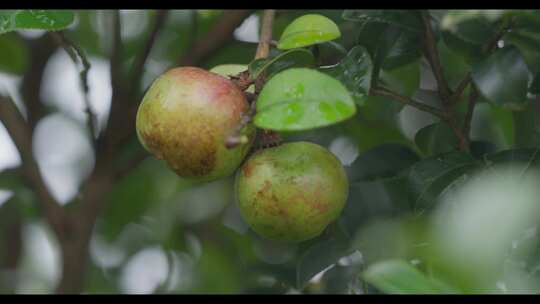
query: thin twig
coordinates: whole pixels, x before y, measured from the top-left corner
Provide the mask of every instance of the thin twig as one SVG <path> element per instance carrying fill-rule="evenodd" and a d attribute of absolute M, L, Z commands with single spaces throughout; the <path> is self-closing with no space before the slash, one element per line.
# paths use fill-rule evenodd
<path fill-rule="evenodd" d="M 417 101 L 409 97 L 401 95 L 397 93 L 393 92 L 386 88 L 380 87 L 375 88 L 371 88 L 370 93 L 371 96 L 379 96 L 389 98 L 397 101 L 403 104 L 411 106 L 425 112 L 427 112 L 442 119 L 446 119 L 446 113 L 442 110 Z"/>
<path fill-rule="evenodd" d="M 267 58 L 269 54 L 270 46 L 272 39 L 273 22 L 275 15 L 275 10 L 269 9 L 264 11 L 261 24 L 261 29 L 260 38 L 256 52 L 255 59 Z"/>
<path fill-rule="evenodd" d="M 80 59 L 82 65 L 82 69 L 79 74 L 80 83 L 83 91 L 83 95 L 85 106 L 85 111 L 87 115 L 87 124 L 91 137 L 91 141 L 95 149 L 96 129 L 95 131 L 96 116 L 91 107 L 91 103 L 89 95 L 88 73 L 91 67 L 90 63 L 86 56 L 80 47 L 65 37 L 62 31 L 56 32 L 50 32 L 53 38 L 61 45 L 71 58 L 73 62 L 77 65 Z"/>
<path fill-rule="evenodd" d="M 272 40 L 273 24 L 276 11 L 274 10 L 269 9 L 264 10 L 261 25 L 260 39 L 258 45 L 254 59 L 263 59 L 268 57 Z M 229 149 L 234 148 L 240 144 L 246 143 L 249 139 L 241 132 L 252 120 L 256 110 L 255 101 L 251 102 L 249 110 L 243 114 L 238 125 L 231 135 L 225 140 L 225 146 Z M 255 95 L 257 96 L 264 84 L 265 79 L 264 72 L 255 79 Z M 265 130 L 262 135 L 269 138 L 270 136 L 279 138 L 276 133 L 268 130 Z M 252 77 L 248 77 L 250 80 Z"/>
<path fill-rule="evenodd" d="M 168 15 L 168 10 L 158 10 L 155 17 L 153 26 L 146 41 L 145 42 L 141 52 L 137 56 L 134 61 L 132 72 L 130 73 L 131 77 L 130 87 L 130 96 L 134 96 L 138 90 L 142 77 L 144 66 L 151 51 L 155 43 L 156 39 L 166 20 Z"/>
<path fill-rule="evenodd" d="M 20 155 L 24 174 L 33 186 L 34 191 L 35 191 L 44 210 L 46 218 L 53 229 L 60 238 L 65 234 L 65 214 L 63 209 L 50 192 L 44 181 L 37 163 L 33 157 L 32 140 L 32 133 L 30 128 L 19 111 L 11 98 L 0 95 L 0 119 L 14 143 Z"/>
<path fill-rule="evenodd" d="M 426 10 L 421 13 L 423 21 L 425 30 L 425 55 L 431 66 L 435 77 L 437 82 L 439 92 L 443 103 L 446 103 L 451 94 L 448 83 L 445 78 L 443 69 L 442 67 L 437 49 L 436 41 L 431 24 L 429 14 Z"/>

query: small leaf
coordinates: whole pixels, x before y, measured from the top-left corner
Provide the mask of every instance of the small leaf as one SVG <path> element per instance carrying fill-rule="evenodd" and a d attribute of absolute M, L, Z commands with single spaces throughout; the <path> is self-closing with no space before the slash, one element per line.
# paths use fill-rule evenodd
<path fill-rule="evenodd" d="M 352 117 L 356 112 L 354 101 L 345 87 L 337 80 L 323 73 L 308 68 L 292 68 L 277 74 L 268 81 L 263 88 L 257 100 L 257 113 L 254 119 L 255 125 L 261 128 L 282 131 L 292 131 L 305 130 L 332 125 Z"/>
<path fill-rule="evenodd" d="M 32 29 L 54 31 L 61 30 L 70 26 L 74 22 L 75 16 L 74 12 L 65 10 L 10 10 L 8 11 L 4 11 L 0 13 L 0 34 L 21 29 Z"/>
<path fill-rule="evenodd" d="M 410 264 L 403 260 L 388 260 L 373 264 L 361 275 L 366 281 L 382 291 L 386 293 L 395 294 L 423 294 L 444 293 L 446 294 L 459 292 L 456 289 L 437 279 L 428 277 Z"/>
<path fill-rule="evenodd" d="M 249 70 L 247 65 L 239 64 L 224 64 L 222 65 L 218 65 L 209 70 L 212 72 L 228 78 L 231 76 L 235 76 L 242 72 Z M 252 85 L 245 91 L 252 93 L 254 93 L 255 87 L 254 89 L 254 85 Z"/>
<path fill-rule="evenodd" d="M 369 93 L 371 83 L 372 71 L 372 65 L 371 60 L 365 48 L 361 46 L 357 46 L 350 50 L 346 57 L 341 60 L 337 65 L 321 68 L 321 70 L 341 81 L 347 88 L 358 105 L 363 105 L 366 100 Z"/>
<path fill-rule="evenodd" d="M 399 144 L 382 144 L 363 153 L 352 163 L 348 171 L 350 172 L 349 180 L 353 182 L 374 180 L 391 177 L 395 175 L 399 172 L 406 169 L 419 160 L 419 156 L 406 146 Z"/>
<path fill-rule="evenodd" d="M 416 134 L 414 140 L 417 146 L 421 151 L 425 155 L 431 155 L 443 153 L 452 151 L 456 149 L 459 143 L 458 139 L 449 126 L 445 123 L 436 123 L 427 126 L 419 130 Z"/>
<path fill-rule="evenodd" d="M 479 90 L 485 98 L 494 103 L 512 109 L 521 109 L 526 106 L 529 71 L 519 51 L 514 47 L 506 47 L 495 52 L 485 60 L 473 66 L 472 75 L 474 81 Z"/>
<path fill-rule="evenodd" d="M 264 59 L 259 59 L 255 60 L 249 64 L 249 71 L 252 78 L 256 79 L 261 73 L 266 71 L 268 79 L 275 74 L 283 70 L 294 67 L 309 67 L 314 63 L 315 59 L 312 53 L 306 49 L 292 49 L 278 54 L 272 57 Z"/>
<path fill-rule="evenodd" d="M 339 38 L 341 33 L 337 25 L 330 19 L 324 16 L 316 14 L 309 14 L 297 18 L 288 25 L 284 31 L 278 43 L 278 49 L 284 50 L 302 47 L 329 41 Z"/>
<path fill-rule="evenodd" d="M 417 12 L 408 10 L 344 10 L 342 17 L 346 20 L 360 22 L 381 22 L 396 25 L 412 31 L 422 31 L 423 28 L 421 20 Z"/>
<path fill-rule="evenodd" d="M 238 74 L 247 70 L 248 70 L 248 66 L 247 65 L 239 64 L 223 64 L 214 67 L 209 71 L 226 77 L 230 76 L 234 76 Z"/>

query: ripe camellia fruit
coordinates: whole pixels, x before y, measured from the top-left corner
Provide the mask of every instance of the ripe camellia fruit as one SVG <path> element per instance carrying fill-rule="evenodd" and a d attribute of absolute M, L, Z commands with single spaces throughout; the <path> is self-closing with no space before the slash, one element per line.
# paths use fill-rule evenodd
<path fill-rule="evenodd" d="M 243 131 L 249 141 L 228 150 L 225 145 L 226 138 L 232 134 L 237 127 L 242 116 L 249 109 L 249 105 L 242 91 L 230 80 L 217 74 L 193 67 L 181 67 L 170 70 L 155 80 L 147 92 L 138 110 L 136 121 L 137 134 L 142 145 L 157 158 L 165 160 L 168 164 L 179 176 L 198 181 L 209 181 L 231 175 L 238 167 L 246 155 L 253 141 L 255 129 L 252 125 L 247 127 Z"/>
<path fill-rule="evenodd" d="M 271 240 L 291 242 L 301 242 L 318 236 L 329 224 L 337 219 L 344 207 L 348 196 L 348 181 L 346 173 L 340 162 L 333 154 L 323 147 L 312 143 L 304 142 L 296 142 L 258 151 L 247 160 L 239 171 L 236 180 L 237 199 L 242 216 L 255 232 Z"/>

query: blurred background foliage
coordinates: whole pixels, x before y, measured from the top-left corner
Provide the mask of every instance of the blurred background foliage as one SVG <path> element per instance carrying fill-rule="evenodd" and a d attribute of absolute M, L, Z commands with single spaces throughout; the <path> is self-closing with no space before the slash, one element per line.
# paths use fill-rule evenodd
<path fill-rule="evenodd" d="M 352 119 L 327 128 L 283 134 L 285 141 L 309 140 L 327 147 L 340 158 L 350 176 L 349 200 L 341 218 L 316 239 L 293 245 L 268 241 L 255 235 L 241 218 L 234 199 L 234 177 L 202 185 L 181 180 L 161 162 L 149 156 L 119 179 L 106 197 L 106 206 L 97 220 L 88 249 L 90 253 L 83 293 L 297 293 L 466 292 L 540 292 L 540 248 L 537 240 L 539 219 L 537 158 L 538 150 L 538 96 L 540 64 L 540 14 L 536 11 L 431 11 L 440 58 L 448 83 L 454 90 L 471 70 L 476 86 L 490 87 L 480 95 L 471 123 L 471 153 L 456 151 L 455 137 L 438 118 L 382 96 L 369 96 Z M 11 95 L 25 114 L 27 97 L 37 93 L 46 106 L 44 116 L 35 124 L 32 150 L 52 194 L 66 209 L 75 208 L 81 185 L 91 172 L 96 158 L 88 138 L 83 94 L 79 86 L 79 70 L 62 47 L 45 42 L 51 40 L 44 31 L 20 30 L 0 35 L 0 92 Z M 364 46 L 372 58 L 379 58 L 380 81 L 396 91 L 430 105 L 440 104 L 435 79 L 422 52 L 416 19 L 404 12 L 349 10 L 278 10 L 273 30 L 276 41 L 291 20 L 311 12 L 330 17 L 343 33 L 337 41 L 318 45 L 317 60 L 320 66 L 342 65 L 337 73 L 359 69 L 354 60 L 347 63 L 342 51 Z M 59 242 L 44 218 L 33 190 L 16 171 L 22 161 L 5 128 L 0 123 L 0 293 L 53 293 L 61 276 L 62 257 Z M 90 100 L 97 117 L 97 130 L 106 128 L 112 92 L 109 59 L 112 46 L 110 11 L 77 10 L 75 22 L 63 34 L 85 52 L 91 64 L 89 72 Z M 170 10 L 146 62 L 138 97 L 159 74 L 176 65 L 197 41 L 204 39 L 230 10 Z M 229 40 L 196 64 L 209 69 L 220 64 L 248 64 L 253 60 L 258 40 L 261 11 L 254 11 L 245 17 Z M 121 10 L 122 67 L 127 74 L 150 32 L 157 11 Z M 515 28 L 496 41 L 501 49 L 518 52 L 510 57 L 498 50 L 490 57 L 479 52 L 496 34 L 495 29 L 510 17 Z M 143 151 L 135 137 L 123 146 L 119 164 Z M 508 75 L 522 62 L 528 82 L 524 92 Z M 39 68 L 44 73 L 37 92 L 26 92 L 24 85 Z M 456 110 L 464 117 L 468 104 L 461 101 Z"/>

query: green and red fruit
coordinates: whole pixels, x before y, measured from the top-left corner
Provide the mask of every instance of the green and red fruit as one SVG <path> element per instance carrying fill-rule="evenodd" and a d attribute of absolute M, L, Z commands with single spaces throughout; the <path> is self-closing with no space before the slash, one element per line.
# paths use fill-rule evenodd
<path fill-rule="evenodd" d="M 258 151 L 244 163 L 236 178 L 236 190 L 238 203 L 242 216 L 254 231 L 262 236 L 272 240 L 291 242 L 299 242 L 311 239 L 321 234 L 327 226 L 338 218 L 346 203 L 348 195 L 348 181 L 346 173 L 340 162 L 332 153 L 322 146 L 306 142 L 285 143 L 284 145 Z"/>
<path fill-rule="evenodd" d="M 225 145 L 226 138 L 232 134 L 237 127 L 243 114 L 248 111 L 249 105 L 242 91 L 230 80 L 217 74 L 195 67 L 180 67 L 169 70 L 154 81 L 145 95 L 137 113 L 136 123 L 137 135 L 142 145 L 157 158 L 165 160 L 168 164 L 179 176 L 197 181 L 209 181 L 228 176 L 233 174 L 243 160 L 252 144 L 255 132 L 255 128 L 251 125 L 242 130 L 249 140 L 233 149 L 227 149 Z"/>

